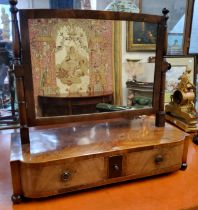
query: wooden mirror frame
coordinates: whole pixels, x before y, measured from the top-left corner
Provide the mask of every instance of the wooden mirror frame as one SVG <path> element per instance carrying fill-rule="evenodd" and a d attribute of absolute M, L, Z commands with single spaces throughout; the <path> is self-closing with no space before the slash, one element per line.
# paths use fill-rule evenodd
<path fill-rule="evenodd" d="M 37 126 L 58 124 L 96 120 L 116 118 L 134 118 L 135 116 L 156 114 L 156 126 L 163 127 L 165 123 L 164 102 L 165 72 L 168 68 L 168 63 L 164 60 L 163 56 L 166 55 L 166 34 L 167 24 L 166 26 L 168 10 L 164 9 L 163 12 L 163 16 L 117 12 L 104 11 L 78 10 L 58 10 L 54 9 L 24 10 L 19 11 L 21 35 L 19 31 L 17 16 L 18 9 L 16 8 L 17 0 L 10 0 L 12 17 L 12 26 L 13 30 L 12 34 L 13 38 L 14 63 L 13 67 L 16 77 L 17 93 L 18 97 L 20 124 L 21 138 L 23 143 L 29 142 L 29 132 L 28 128 L 32 126 Z M 28 46 L 29 41 L 28 24 L 28 19 L 37 19 L 40 18 L 64 18 L 87 19 L 117 20 L 124 21 L 139 21 L 157 24 L 157 34 L 155 68 L 153 96 L 153 104 L 152 108 L 139 110 L 127 111 L 119 111 L 108 113 L 98 113 L 82 115 L 53 117 L 36 118 L 33 93 L 33 83 L 30 56 L 30 46 Z"/>

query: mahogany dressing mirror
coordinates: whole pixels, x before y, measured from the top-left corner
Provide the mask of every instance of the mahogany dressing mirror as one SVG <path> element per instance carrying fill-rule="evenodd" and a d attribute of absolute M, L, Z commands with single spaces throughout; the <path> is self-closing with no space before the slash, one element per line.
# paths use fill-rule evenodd
<path fill-rule="evenodd" d="M 34 198 L 46 197 L 67 192 L 99 186 L 132 179 L 174 171 L 186 166 L 187 148 L 189 137 L 183 132 L 171 125 L 165 124 L 164 99 L 165 75 L 168 64 L 163 57 L 166 53 L 166 32 L 167 10 L 163 9 L 164 16 L 155 16 L 151 15 L 101 11 L 61 10 L 19 10 L 20 24 L 20 34 L 17 22 L 17 1 L 10 0 L 11 6 L 13 28 L 14 70 L 16 76 L 17 92 L 19 105 L 20 123 L 20 133 L 12 134 L 10 162 L 13 188 L 12 202 L 20 202 L 21 197 Z M 119 69 L 122 55 L 119 40 L 127 34 L 118 35 L 119 26 L 127 25 L 126 21 L 139 22 L 140 32 L 146 28 L 144 23 L 156 25 L 156 39 L 155 62 L 152 71 L 147 65 L 141 64 L 137 71 L 133 69 L 133 74 L 128 78 L 132 89 L 137 92 L 139 91 L 133 87 L 150 85 L 150 100 L 150 104 L 136 104 L 132 96 L 133 104 L 126 107 L 120 98 L 122 89 L 126 89 L 126 84 L 121 84 L 121 77 L 123 70 Z M 136 45 L 154 44 L 144 40 L 146 34 L 141 37 L 138 32 L 131 41 Z M 142 98 L 146 100 L 149 96 L 142 93 Z M 156 115 L 147 117 L 137 118 L 142 115 Z"/>

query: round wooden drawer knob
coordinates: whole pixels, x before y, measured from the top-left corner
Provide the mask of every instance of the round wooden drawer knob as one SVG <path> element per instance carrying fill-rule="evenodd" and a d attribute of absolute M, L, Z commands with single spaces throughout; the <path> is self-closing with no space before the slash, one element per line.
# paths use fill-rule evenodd
<path fill-rule="evenodd" d="M 61 180 L 64 181 L 68 181 L 70 178 L 71 174 L 68 172 L 63 172 L 61 175 Z"/>
<path fill-rule="evenodd" d="M 157 155 L 155 158 L 155 163 L 158 164 L 162 162 L 163 162 L 163 156 L 161 155 Z"/>
<path fill-rule="evenodd" d="M 116 164 L 114 164 L 113 168 L 115 169 L 113 170 L 119 171 L 120 169 L 120 167 Z"/>

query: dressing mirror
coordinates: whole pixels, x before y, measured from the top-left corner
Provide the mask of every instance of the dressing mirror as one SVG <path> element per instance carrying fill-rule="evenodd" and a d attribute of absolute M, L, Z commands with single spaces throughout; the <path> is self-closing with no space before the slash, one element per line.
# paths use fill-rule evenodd
<path fill-rule="evenodd" d="M 120 117 L 133 117 L 138 115 L 153 114 L 157 112 L 162 98 L 159 91 L 162 80 L 163 59 L 166 27 L 165 25 L 166 17 L 149 15 L 113 12 L 87 11 L 78 10 L 65 12 L 61 10 L 51 10 L 45 13 L 45 10 L 19 10 L 20 22 L 22 55 L 22 64 L 24 71 L 24 91 L 26 102 L 27 125 L 35 125 L 52 124 L 56 122 L 62 123 L 67 122 Z M 122 83 L 122 76 L 125 69 L 122 65 L 123 61 L 123 39 L 126 35 L 121 28 L 132 22 L 134 27 L 138 26 L 131 35 L 130 40 L 134 40 L 134 44 L 138 46 L 151 44 L 155 49 L 155 63 L 148 68 L 148 64 L 140 64 L 134 68 L 132 67 L 128 70 L 132 77 L 127 79 L 133 86 L 132 95 L 130 104 L 125 102 L 127 100 L 124 93 L 128 90 L 127 83 Z M 149 23 L 152 27 L 152 32 L 148 30 Z M 147 90 L 148 84 L 150 88 L 149 95 Z"/>
<path fill-rule="evenodd" d="M 165 124 L 164 100 L 165 75 L 168 65 L 163 57 L 166 53 L 166 32 L 167 10 L 163 9 L 164 16 L 157 16 L 142 14 L 111 12 L 64 10 L 20 10 L 20 37 L 17 22 L 17 16 L 16 1 L 11 0 L 11 7 L 13 28 L 14 64 L 19 105 L 20 123 L 20 133 L 13 133 L 11 141 L 11 157 L 10 162 L 13 185 L 13 202 L 18 202 L 21 197 L 36 198 L 46 197 L 66 192 L 89 188 L 142 177 L 175 171 L 182 166 L 186 167 L 187 147 L 188 138 L 185 133 L 171 125 Z M 133 93 L 131 99 L 133 103 L 127 106 L 120 97 L 126 88 L 126 82 L 119 76 L 123 74 L 122 55 L 123 49 L 120 40 L 124 35 L 119 35 L 119 27 L 126 25 L 126 21 L 139 22 L 139 31 L 145 32 L 144 23 L 151 24 L 156 24 L 155 64 L 147 65 L 138 61 L 129 66 L 129 73 L 126 78 Z M 139 36 L 135 36 L 134 45 L 149 44 Z M 46 102 L 46 107 L 42 107 L 44 99 L 55 100 Z M 146 97 L 150 99 L 150 104 L 145 104 Z M 146 90 L 150 87 L 149 95 L 145 95 Z M 137 104 L 137 96 L 142 104 Z M 156 116 L 139 117 L 152 114 Z"/>

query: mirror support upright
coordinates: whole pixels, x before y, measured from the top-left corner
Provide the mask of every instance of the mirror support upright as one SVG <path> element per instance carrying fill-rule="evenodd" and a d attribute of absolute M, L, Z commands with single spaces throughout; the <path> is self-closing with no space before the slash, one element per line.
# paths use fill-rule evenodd
<path fill-rule="evenodd" d="M 157 113 L 156 114 L 156 126 L 159 127 L 164 127 L 165 125 L 165 116 L 164 105 L 164 101 L 165 93 L 164 95 L 165 85 L 166 73 L 170 68 L 170 64 L 166 62 L 165 58 L 162 57 L 165 56 L 167 53 L 167 21 L 169 17 L 168 18 L 169 9 L 168 11 L 165 7 L 162 11 L 164 18 L 162 21 L 163 23 L 159 25 L 159 30 L 162 30 L 162 33 L 166 34 L 166 36 L 162 37 L 159 38 L 164 39 L 163 41 L 162 39 L 162 43 L 164 43 L 163 51 L 161 51 L 162 55 L 161 54 L 161 58 L 163 58 L 162 64 L 161 79 L 160 87 L 159 104 L 159 109 Z M 161 33 L 157 33 L 160 34 L 162 34 Z"/>
<path fill-rule="evenodd" d="M 12 20 L 12 29 L 13 49 L 13 58 L 14 56 L 13 65 L 13 70 L 15 74 L 16 80 L 17 92 L 18 100 L 18 104 L 20 123 L 20 131 L 22 144 L 30 143 L 29 142 L 29 129 L 27 125 L 27 118 L 26 105 L 24 83 L 23 69 L 21 63 L 21 42 L 20 38 L 19 31 L 17 16 L 18 9 L 16 8 L 17 0 L 11 0 L 9 1 L 11 6 L 10 8 Z"/>

